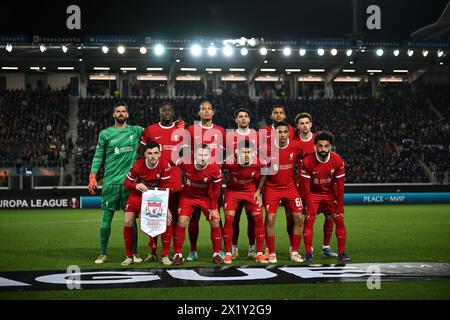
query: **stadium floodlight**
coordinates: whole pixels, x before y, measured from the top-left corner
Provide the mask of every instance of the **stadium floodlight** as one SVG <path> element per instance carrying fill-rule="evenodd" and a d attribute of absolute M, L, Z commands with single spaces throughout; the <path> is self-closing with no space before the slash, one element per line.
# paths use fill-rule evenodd
<path fill-rule="evenodd" d="M 332 56 L 336 56 L 338 52 L 336 48 L 334 48 L 330 50 L 330 52 Z"/>
<path fill-rule="evenodd" d="M 353 52 L 352 49 L 347 49 L 346 54 L 349 58 L 351 56 Z"/>
<path fill-rule="evenodd" d="M 193 44 L 191 48 L 191 54 L 196 57 L 200 56 L 202 52 L 202 50 L 201 46 L 197 44 Z"/>
<path fill-rule="evenodd" d="M 393 52 L 394 56 L 398 56 L 400 52 L 398 49 L 395 49 Z"/>
<path fill-rule="evenodd" d="M 118 47 L 117 50 L 119 54 L 124 54 L 125 52 L 125 47 L 121 45 L 121 46 Z"/>
<path fill-rule="evenodd" d="M 259 50 L 259 53 L 262 55 L 267 55 L 268 51 L 267 48 L 263 47 L 262 46 Z"/>
<path fill-rule="evenodd" d="M 13 48 L 12 44 L 8 43 L 5 48 L 7 52 L 12 52 Z"/>
<path fill-rule="evenodd" d="M 165 47 L 161 44 L 157 44 L 154 48 L 154 51 L 155 55 L 159 56 L 163 55 L 165 51 Z"/>
<path fill-rule="evenodd" d="M 256 46 L 256 39 L 252 38 L 247 41 L 248 45 L 253 47 Z"/>
<path fill-rule="evenodd" d="M 147 52 L 147 48 L 143 46 L 139 48 L 139 50 L 142 55 L 145 55 Z"/>
<path fill-rule="evenodd" d="M 440 59 L 444 54 L 444 52 L 442 50 L 438 50 L 437 53 L 437 55 Z"/>
<path fill-rule="evenodd" d="M 412 49 L 408 49 L 407 54 L 409 57 L 413 56 L 414 52 Z"/>
<path fill-rule="evenodd" d="M 223 54 L 228 57 L 232 56 L 233 54 L 233 48 L 229 46 L 224 46 L 223 49 Z"/>
<path fill-rule="evenodd" d="M 302 49 L 299 49 L 299 54 L 300 56 L 304 56 L 306 54 L 306 50 L 304 48 L 300 48 Z"/>
<path fill-rule="evenodd" d="M 109 52 L 109 48 L 106 46 L 102 46 L 102 51 L 105 55 L 106 54 Z"/>
<path fill-rule="evenodd" d="M 384 53 L 384 50 L 380 48 L 381 49 L 377 49 L 376 52 L 377 56 L 381 57 Z"/>
<path fill-rule="evenodd" d="M 43 44 L 41 44 L 40 46 L 40 50 L 43 54 L 47 49 L 47 47 Z"/>
<path fill-rule="evenodd" d="M 429 53 L 428 50 L 424 49 L 422 52 L 423 57 L 426 57 L 428 54 Z"/>
<path fill-rule="evenodd" d="M 211 56 L 215 56 L 217 53 L 217 48 L 214 46 L 209 46 L 207 50 L 208 55 Z"/>
<path fill-rule="evenodd" d="M 64 45 L 63 44 L 61 48 L 63 52 L 63 53 L 67 53 L 68 49 L 68 47 Z"/>
<path fill-rule="evenodd" d="M 246 56 L 248 53 L 248 49 L 246 48 L 241 48 L 240 53 L 242 56 Z"/>
<path fill-rule="evenodd" d="M 323 56 L 325 52 L 326 51 L 322 48 L 320 48 L 317 50 L 317 53 L 319 56 Z"/>
<path fill-rule="evenodd" d="M 283 49 L 283 55 L 286 56 L 290 56 L 292 51 L 291 52 L 291 48 L 287 47 L 286 47 L 284 48 Z"/>

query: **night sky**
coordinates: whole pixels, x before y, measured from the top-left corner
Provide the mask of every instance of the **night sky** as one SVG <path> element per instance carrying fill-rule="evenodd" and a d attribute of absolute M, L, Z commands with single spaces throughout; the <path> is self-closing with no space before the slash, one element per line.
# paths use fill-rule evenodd
<path fill-rule="evenodd" d="M 33 2 L 9 1 L 3 3 L 0 15 L 0 34 L 18 34 L 56 36 L 113 35 L 125 35 L 148 36 L 156 38 L 178 38 L 208 37 L 231 38 L 244 36 L 280 40 L 298 40 L 303 37 L 344 37 L 352 34 L 352 0 L 336 0 L 292 1 L 282 0 L 270 1 L 264 0 L 256 1 L 236 0 L 221 1 L 214 0 L 206 1 L 136 1 L 132 0 L 122 1 L 85 1 L 67 0 L 56 1 L 42 0 Z M 360 25 L 366 39 L 377 40 L 408 40 L 412 32 L 419 28 L 436 21 L 449 0 L 394 0 L 377 1 L 361 0 L 361 21 Z M 364 24 L 368 16 L 364 11 L 371 3 L 381 6 L 382 31 L 368 31 Z M 66 7 L 72 4 L 80 5 L 82 16 L 82 31 L 71 31 L 66 28 Z"/>

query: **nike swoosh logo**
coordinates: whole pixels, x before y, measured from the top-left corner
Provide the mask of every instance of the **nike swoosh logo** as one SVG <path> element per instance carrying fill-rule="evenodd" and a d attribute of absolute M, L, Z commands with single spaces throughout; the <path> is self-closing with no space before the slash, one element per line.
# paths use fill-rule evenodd
<path fill-rule="evenodd" d="M 311 173 L 316 174 L 318 173 L 318 171 L 314 172 L 314 171 Z"/>
<path fill-rule="evenodd" d="M 156 140 L 161 138 L 161 136 L 159 136 L 157 137 L 153 138 Z"/>

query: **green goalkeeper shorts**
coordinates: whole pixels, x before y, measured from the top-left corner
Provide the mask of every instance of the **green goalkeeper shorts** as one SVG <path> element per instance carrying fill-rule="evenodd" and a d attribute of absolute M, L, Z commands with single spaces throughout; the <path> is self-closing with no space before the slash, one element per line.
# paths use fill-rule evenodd
<path fill-rule="evenodd" d="M 124 209 L 130 192 L 125 189 L 123 184 L 110 184 L 106 185 L 103 185 L 102 192 L 102 209 L 111 210 L 117 210 Z"/>

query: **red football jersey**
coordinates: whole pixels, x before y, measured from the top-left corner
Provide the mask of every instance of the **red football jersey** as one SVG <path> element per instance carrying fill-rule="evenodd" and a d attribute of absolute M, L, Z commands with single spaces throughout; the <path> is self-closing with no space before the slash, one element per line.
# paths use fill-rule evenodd
<path fill-rule="evenodd" d="M 274 124 L 260 128 L 260 132 L 263 138 L 266 133 L 266 137 L 265 139 L 260 141 L 260 144 L 258 150 L 262 157 L 266 157 L 265 156 L 270 154 L 273 142 L 272 142 L 275 137 L 272 133 L 272 131 L 276 129 L 274 129 Z M 295 129 L 290 125 L 288 125 L 289 131 L 289 138 L 291 141 L 294 140 L 295 133 Z"/>
<path fill-rule="evenodd" d="M 190 125 L 187 129 L 190 135 L 191 141 L 191 146 L 192 150 L 198 144 L 204 143 L 210 146 L 211 154 L 211 160 L 215 160 L 216 154 L 218 155 L 224 152 L 224 146 L 226 146 L 226 134 L 224 129 L 220 126 L 214 124 L 210 127 L 204 127 L 200 122 L 193 125 Z M 221 160 L 222 156 L 219 156 L 218 160 Z M 221 161 L 215 161 L 219 163 Z"/>
<path fill-rule="evenodd" d="M 237 163 L 231 164 L 224 164 L 224 168 L 227 168 L 229 171 L 229 177 L 226 186 L 227 190 L 232 190 L 244 192 L 255 192 L 260 176 L 260 172 L 262 167 L 266 167 L 266 164 L 262 161 L 257 160 L 253 162 L 256 162 L 247 166 L 243 166 Z"/>
<path fill-rule="evenodd" d="M 302 177 L 305 178 L 310 179 L 310 191 L 313 193 L 320 193 L 335 194 L 335 189 L 334 187 L 337 179 L 343 178 L 345 175 L 345 165 L 344 161 L 340 156 L 331 151 L 326 161 L 321 161 L 315 153 L 307 155 L 303 160 L 303 165 L 301 173 Z"/>
<path fill-rule="evenodd" d="M 258 143 L 259 139 L 257 131 L 253 129 L 249 129 L 248 131 L 243 133 L 237 130 L 229 131 L 227 133 L 226 139 L 227 145 L 226 145 L 228 153 L 233 152 L 237 149 L 239 142 L 244 140 L 248 140 L 252 142 L 254 146 L 256 152 L 258 147 Z M 229 151 L 228 148 L 232 148 Z"/>
<path fill-rule="evenodd" d="M 300 146 L 300 144 L 294 140 L 288 138 L 288 144 L 282 148 L 277 147 L 270 155 L 270 162 L 268 166 L 268 173 L 265 185 L 267 187 L 281 189 L 287 189 L 295 186 L 294 172 L 296 163 L 299 158 L 304 156 L 304 152 Z"/>
<path fill-rule="evenodd" d="M 144 131 L 141 140 L 141 142 L 144 146 L 147 142 L 152 141 L 160 144 L 162 149 L 161 152 L 161 159 L 165 160 L 170 163 L 173 163 L 177 158 L 178 160 L 177 146 L 182 140 L 181 130 L 176 128 L 174 123 L 169 127 L 164 127 L 158 122 L 147 127 Z M 171 172 L 170 187 L 173 192 L 181 191 L 182 185 L 182 180 L 180 168 L 173 166 Z M 172 162 L 172 157 L 175 159 Z"/>
<path fill-rule="evenodd" d="M 309 140 L 303 140 L 299 134 L 297 132 L 294 137 L 294 141 L 295 139 L 300 145 L 303 150 L 304 150 L 305 154 L 315 153 L 315 146 L 314 141 L 315 135 L 313 132 Z"/>
<path fill-rule="evenodd" d="M 182 192 L 183 196 L 191 197 L 194 198 L 209 197 L 209 189 L 212 184 L 217 184 L 221 186 L 222 177 L 222 173 L 219 165 L 214 163 L 210 163 L 203 169 L 199 169 L 192 163 L 182 163 L 178 164 L 185 173 L 185 183 L 183 187 Z"/>
<path fill-rule="evenodd" d="M 130 196 L 140 196 L 143 194 L 141 192 L 136 190 L 135 188 L 137 184 L 141 183 L 145 184 L 149 188 L 169 188 L 169 181 L 171 177 L 171 167 L 170 163 L 164 160 L 160 159 L 156 165 L 152 169 L 148 164 L 145 158 L 141 158 L 136 161 L 131 169 L 127 175 L 125 179 L 124 185 L 126 189 L 131 190 Z"/>

